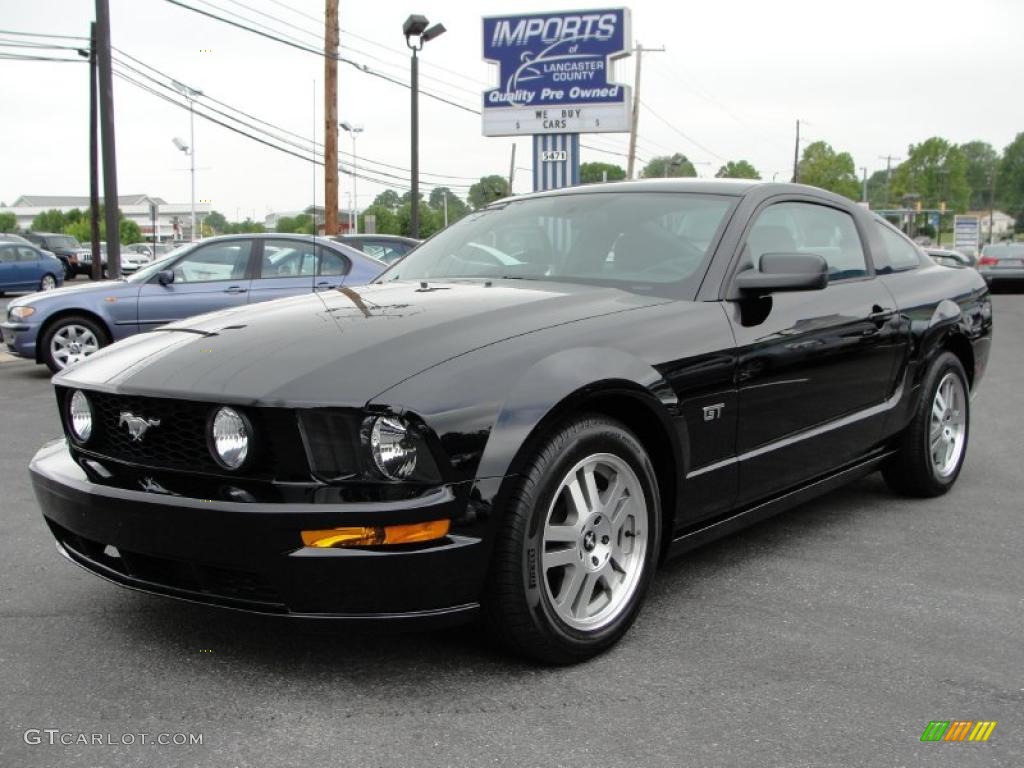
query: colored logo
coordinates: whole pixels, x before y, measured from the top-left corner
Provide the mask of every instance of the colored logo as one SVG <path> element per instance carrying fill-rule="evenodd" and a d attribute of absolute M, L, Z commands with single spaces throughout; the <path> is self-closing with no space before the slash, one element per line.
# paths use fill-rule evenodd
<path fill-rule="evenodd" d="M 499 87 L 484 94 L 484 107 L 503 106 L 523 106 L 544 107 L 625 102 L 626 88 L 609 80 L 609 60 L 629 54 L 628 11 L 620 9 L 484 18 L 484 58 L 499 64 Z"/>
<path fill-rule="evenodd" d="M 983 742 L 988 741 L 998 721 L 931 721 L 925 729 L 920 739 L 923 742 L 961 742 L 965 741 L 974 742 Z"/>

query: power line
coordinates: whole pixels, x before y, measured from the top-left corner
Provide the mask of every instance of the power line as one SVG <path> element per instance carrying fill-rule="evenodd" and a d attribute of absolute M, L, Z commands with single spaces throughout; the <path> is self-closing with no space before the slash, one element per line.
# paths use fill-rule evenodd
<path fill-rule="evenodd" d="M 88 41 L 88 36 L 69 35 L 42 33 L 36 33 L 23 31 L 5 30 L 0 30 L 0 34 L 6 34 L 20 36 L 61 39 L 80 40 Z"/>
<path fill-rule="evenodd" d="M 318 56 L 325 56 L 324 52 L 316 49 L 294 40 L 271 34 L 255 27 L 251 27 L 190 5 L 179 0 L 164 0 L 169 3 L 263 37 Z M 387 81 L 409 90 L 410 85 L 381 72 L 374 71 L 365 65 L 340 55 L 337 60 L 355 67 L 359 71 Z M 473 114 L 479 115 L 481 111 L 466 106 L 421 88 L 420 92 L 425 96 Z"/>
<path fill-rule="evenodd" d="M 215 98 L 204 92 L 198 99 L 202 103 L 210 101 L 277 132 L 298 139 L 302 144 L 301 146 L 279 135 L 272 136 L 276 140 L 281 141 L 303 151 L 315 151 L 324 147 L 321 143 L 272 123 Z M 115 57 L 118 64 L 164 88 L 174 97 L 177 92 L 173 87 L 153 76 Z M 114 49 L 118 54 L 172 82 L 181 82 L 172 76 L 115 47 Z M 252 125 L 208 104 L 203 104 L 206 108 L 229 119 L 235 120 L 253 130 L 269 135 L 268 131 L 256 125 Z M 410 169 L 371 158 L 360 156 L 360 162 L 409 173 Z M 424 175 L 446 180 L 450 179 L 458 181 L 477 181 L 476 177 L 468 177 L 445 174 L 422 172 Z M 447 182 L 449 186 L 467 188 L 472 185 Z M 340 154 L 353 158 L 352 153 L 341 150 Z"/>
<path fill-rule="evenodd" d="M 65 58 L 41 56 L 22 54 L 10 54 L 0 52 L 0 59 L 14 61 L 39 61 L 48 62 L 71 63 L 88 63 L 87 60 L 80 58 Z"/>
<path fill-rule="evenodd" d="M 706 153 L 711 155 L 721 161 L 726 162 L 726 158 L 711 150 L 683 132 L 679 128 L 656 112 L 645 103 L 641 101 L 641 106 L 646 109 L 649 113 L 683 138 Z"/>

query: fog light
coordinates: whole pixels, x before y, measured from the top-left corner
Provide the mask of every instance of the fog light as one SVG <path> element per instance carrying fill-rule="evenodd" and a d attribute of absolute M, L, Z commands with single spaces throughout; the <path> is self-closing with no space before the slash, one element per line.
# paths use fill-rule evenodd
<path fill-rule="evenodd" d="M 447 535 L 450 527 L 450 520 L 446 519 L 421 523 L 385 526 L 358 526 L 319 530 L 301 531 L 301 537 L 304 545 L 308 547 L 321 548 L 351 547 L 405 544 L 422 542 L 440 539 Z"/>

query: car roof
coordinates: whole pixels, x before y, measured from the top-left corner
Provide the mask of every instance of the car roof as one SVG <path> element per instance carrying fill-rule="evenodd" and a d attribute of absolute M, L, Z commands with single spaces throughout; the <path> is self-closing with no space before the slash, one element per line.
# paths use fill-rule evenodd
<path fill-rule="evenodd" d="M 357 234 L 351 234 L 337 235 L 334 239 L 342 241 L 347 240 L 361 240 L 365 239 L 388 240 L 393 240 L 407 242 L 419 242 L 417 239 L 401 235 L 377 233 L 359 233 Z"/>

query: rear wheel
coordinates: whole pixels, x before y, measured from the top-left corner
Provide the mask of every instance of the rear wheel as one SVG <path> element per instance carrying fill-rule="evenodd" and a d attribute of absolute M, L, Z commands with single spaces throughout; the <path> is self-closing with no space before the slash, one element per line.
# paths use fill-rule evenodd
<path fill-rule="evenodd" d="M 43 360 L 50 370 L 56 373 L 75 363 L 80 362 L 111 342 L 105 329 L 92 319 L 82 316 L 68 316 L 59 319 L 47 329 L 42 339 L 43 351 Z"/>
<path fill-rule="evenodd" d="M 890 487 L 903 494 L 922 497 L 933 497 L 946 493 L 956 481 L 965 459 L 969 435 L 970 417 L 969 385 L 961 361 L 951 352 L 944 352 L 931 364 L 922 387 L 922 395 L 913 419 L 901 438 L 898 453 L 883 465 L 883 475 Z"/>
<path fill-rule="evenodd" d="M 563 664 L 581 661 L 603 651 L 619 640 L 635 619 L 652 576 L 660 546 L 660 512 L 656 478 L 646 452 L 635 436 L 619 423 L 591 415 L 570 420 L 546 441 L 513 489 L 496 549 L 485 600 L 485 620 L 493 637 L 510 650 L 548 663 Z"/>

